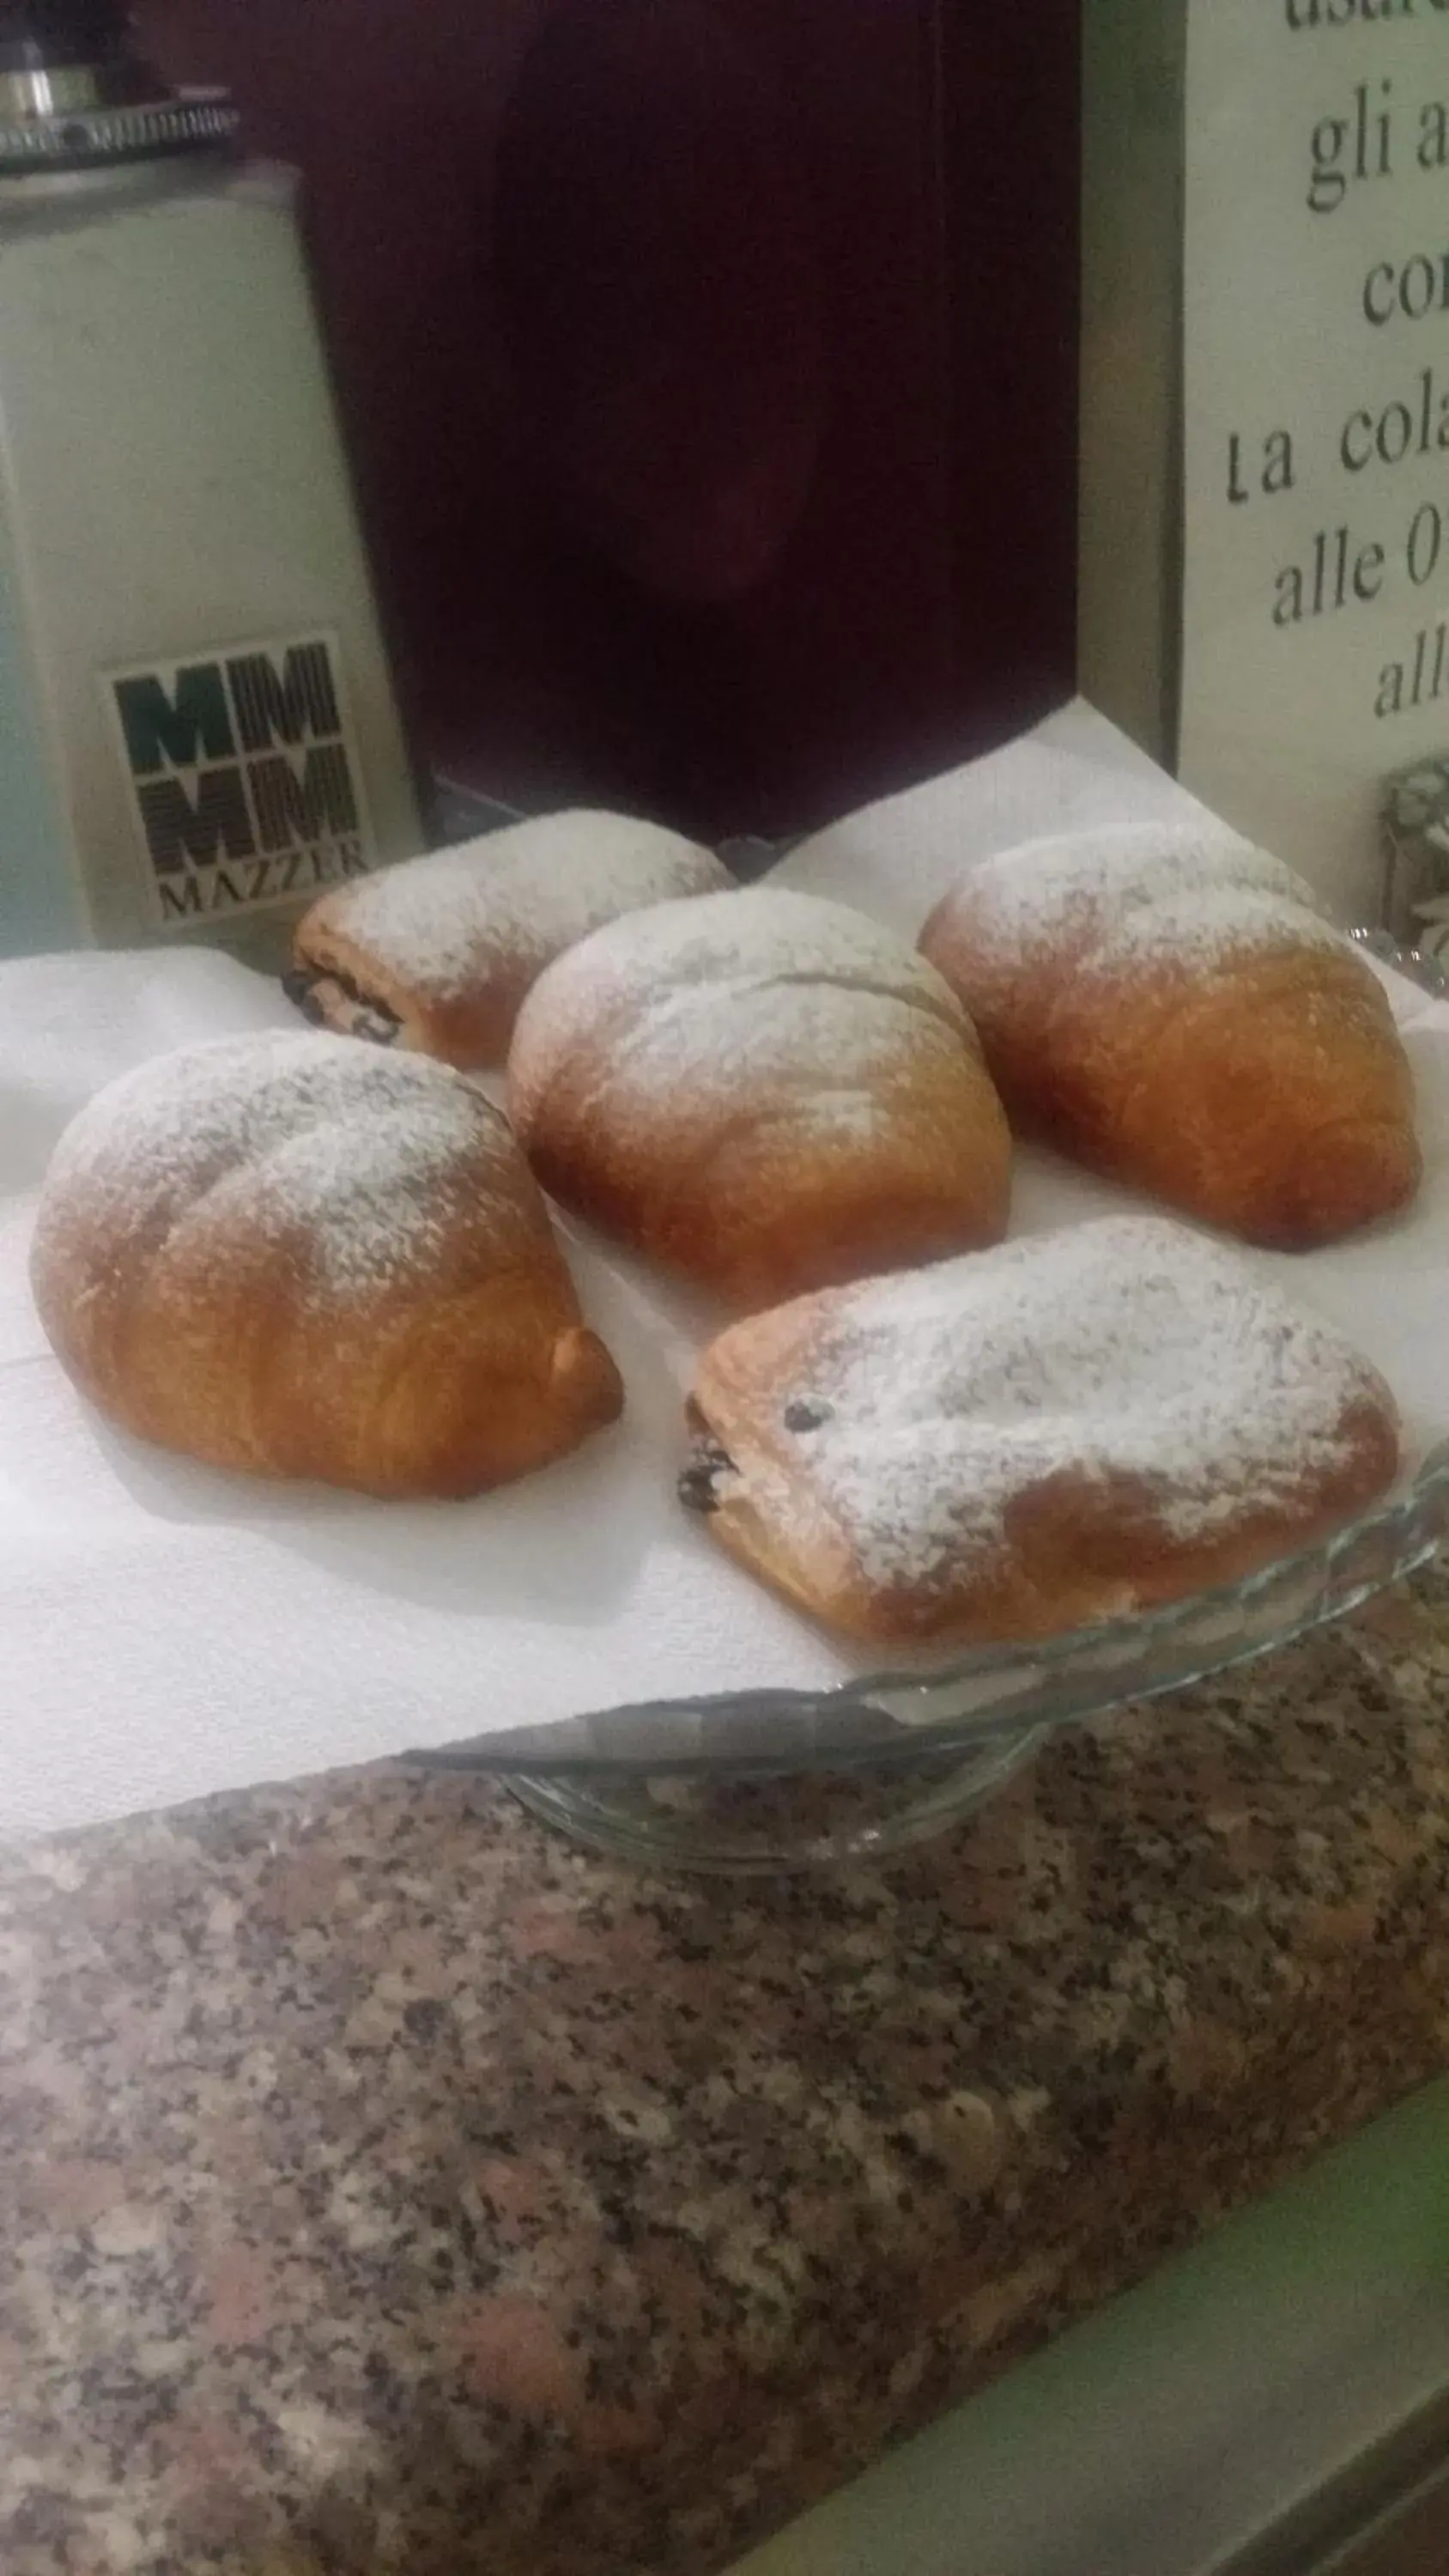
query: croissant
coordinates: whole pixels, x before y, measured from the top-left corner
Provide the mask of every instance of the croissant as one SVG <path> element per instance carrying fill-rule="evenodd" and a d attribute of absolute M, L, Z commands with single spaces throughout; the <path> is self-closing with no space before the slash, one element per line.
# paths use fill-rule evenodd
<path fill-rule="evenodd" d="M 880 926 L 839 905 L 764 887 L 659 907 L 618 921 L 568 952 L 543 975 L 521 1010 L 509 1062 L 509 1107 L 520 1139 L 547 1191 L 609 1233 L 739 1306 L 762 1305 L 805 1289 L 999 1240 L 1007 1222 L 1010 1176 L 1009 1132 L 964 1010 L 931 967 Z"/>
<path fill-rule="evenodd" d="M 920 945 L 971 1012 L 1012 1121 L 1088 1164 L 1262 1245 L 1298 1250 L 1331 1241 L 1409 1202 L 1421 1177 L 1410 1071 L 1385 994 L 1369 967 L 1317 913 L 1307 888 L 1282 864 L 1244 843 L 1154 824 L 1075 834 L 1011 849 L 972 869 L 934 911 Z"/>
<path fill-rule="evenodd" d="M 849 1635 L 876 1644 L 1026 1640 L 1139 1610 L 1231 1580 L 1324 1536 L 1387 1489 L 1399 1465 L 1399 1424 L 1389 1388 L 1331 1325 L 1299 1309 L 1234 1250 L 1161 1218 L 1108 1218 L 903 1276 L 825 1292 L 733 1325 L 700 1358 L 691 1406 L 695 1448 L 680 1493 L 732 1555 L 790 1600 Z"/>
<path fill-rule="evenodd" d="M 713 854 L 659 825 L 610 813 L 578 810 L 545 816 L 346 882 L 321 896 L 297 926 L 287 991 L 316 1025 L 431 1055 L 463 1069 L 502 1065 L 520 1001 L 546 964 L 593 929 L 633 908 L 730 887 L 730 874 Z"/>
<path fill-rule="evenodd" d="M 462 1077 L 421 1059 L 383 1055 L 334 1036 L 279 1033 L 221 1040 L 150 1061 L 97 1095 L 60 1140 L 43 1192 L 33 1244 L 32 1281 L 40 1319 L 66 1371 L 98 1408 L 127 1431 L 220 1468 L 330 1483 L 383 1497 L 469 1495 L 548 1464 L 621 1412 L 622 1390 L 611 1357 L 584 1324 L 541 1197 L 501 1115 Z"/>

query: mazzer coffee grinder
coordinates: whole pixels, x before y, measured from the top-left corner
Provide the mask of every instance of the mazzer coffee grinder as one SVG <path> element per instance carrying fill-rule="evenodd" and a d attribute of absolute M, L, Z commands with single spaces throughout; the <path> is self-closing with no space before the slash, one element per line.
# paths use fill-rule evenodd
<path fill-rule="evenodd" d="M 0 0 L 0 953 L 184 939 L 219 942 L 262 964 L 280 955 L 288 923 L 321 886 L 422 846 L 414 793 L 294 214 L 292 173 L 237 157 L 234 112 L 224 92 L 171 91 L 141 58 L 118 0 Z"/>

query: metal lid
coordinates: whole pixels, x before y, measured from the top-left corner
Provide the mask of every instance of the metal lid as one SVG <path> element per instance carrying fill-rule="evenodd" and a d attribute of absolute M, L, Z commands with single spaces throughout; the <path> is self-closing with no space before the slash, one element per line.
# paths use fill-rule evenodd
<path fill-rule="evenodd" d="M 143 59 L 120 0 L 0 0 L 0 178 L 87 169 L 222 147 L 234 138 L 239 120 L 225 90 L 171 91 Z"/>

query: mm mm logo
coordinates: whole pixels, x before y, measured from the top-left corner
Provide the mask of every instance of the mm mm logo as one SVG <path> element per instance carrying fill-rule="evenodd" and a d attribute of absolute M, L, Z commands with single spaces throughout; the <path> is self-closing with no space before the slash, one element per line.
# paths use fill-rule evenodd
<path fill-rule="evenodd" d="M 117 677 L 111 683 L 138 814 L 163 924 L 266 903 L 365 871 L 369 860 L 359 791 L 330 643 L 318 640 Z"/>

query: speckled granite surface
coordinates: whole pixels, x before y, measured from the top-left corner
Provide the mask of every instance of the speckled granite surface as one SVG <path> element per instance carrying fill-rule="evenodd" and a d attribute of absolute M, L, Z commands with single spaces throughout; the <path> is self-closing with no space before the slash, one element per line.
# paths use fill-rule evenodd
<path fill-rule="evenodd" d="M 490 1788 L 377 1773 L 258 1794 L 37 1849 L 0 1863 L 0 2565 L 8 2576 L 154 2576 L 269 2569 L 279 2541 L 351 2576 L 693 2576 L 716 2567 L 1054 2328 L 1445 2065 L 1449 2037 L 1449 1582 L 1439 1577 L 1247 1675 L 1063 1739 L 974 1826 L 883 1871 L 772 1889 L 644 1881 L 552 1842 Z"/>

